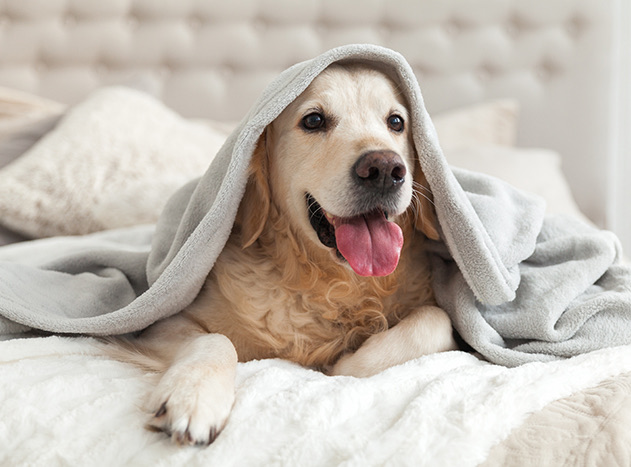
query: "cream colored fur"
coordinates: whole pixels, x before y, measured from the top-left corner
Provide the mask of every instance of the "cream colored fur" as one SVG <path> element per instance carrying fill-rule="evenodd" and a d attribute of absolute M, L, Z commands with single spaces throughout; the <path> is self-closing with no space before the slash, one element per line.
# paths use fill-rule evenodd
<path fill-rule="evenodd" d="M 359 67 L 329 67 L 264 131 L 252 160 L 248 185 L 232 234 L 195 302 L 180 314 L 151 326 L 135 344 L 145 356 L 130 359 L 165 371 L 149 402 L 153 417 L 148 425 L 171 435 L 180 444 L 204 444 L 211 443 L 228 418 L 234 398 L 234 378 L 237 361 L 281 357 L 337 375 L 368 376 L 422 355 L 456 348 L 450 322 L 445 312 L 435 306 L 430 283 L 431 273 L 423 258 L 425 237 L 438 238 L 431 198 L 407 129 L 399 133 L 389 129 L 385 121 L 393 112 L 408 121 L 407 106 L 390 80 L 378 72 Z M 310 223 L 304 193 L 312 194 L 326 212 L 336 216 L 350 216 L 353 196 L 351 169 L 361 154 L 373 150 L 390 150 L 402 157 L 408 174 L 394 210 L 388 214 L 402 227 L 405 241 L 397 270 L 385 277 L 361 277 L 320 241 Z M 332 127 L 325 132 L 309 133 L 299 126 L 304 116 L 316 110 L 325 114 Z"/>

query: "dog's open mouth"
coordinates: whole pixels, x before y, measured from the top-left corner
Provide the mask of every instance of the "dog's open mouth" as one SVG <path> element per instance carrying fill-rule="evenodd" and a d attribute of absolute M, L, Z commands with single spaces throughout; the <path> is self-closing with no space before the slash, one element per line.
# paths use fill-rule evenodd
<path fill-rule="evenodd" d="M 356 216 L 347 218 L 334 216 L 326 212 L 318 203 L 312 195 L 307 194 L 306 198 L 311 224 L 321 243 L 327 247 L 336 249 L 339 256 L 343 257 L 357 274 L 364 276 L 384 276 L 393 272 L 397 266 L 403 242 L 403 235 L 400 227 L 395 223 L 388 220 L 387 215 L 383 210 L 378 209 Z"/>

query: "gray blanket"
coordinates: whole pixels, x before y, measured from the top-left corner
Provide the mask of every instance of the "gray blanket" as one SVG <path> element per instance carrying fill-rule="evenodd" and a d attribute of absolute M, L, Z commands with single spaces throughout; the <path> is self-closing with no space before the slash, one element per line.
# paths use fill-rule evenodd
<path fill-rule="evenodd" d="M 631 270 L 620 264 L 621 251 L 616 237 L 567 218 L 544 218 L 543 202 L 498 180 L 480 174 L 451 169 L 443 155 L 414 74 L 401 54 L 371 45 L 353 45 L 334 49 L 312 60 L 293 66 L 272 82 L 217 155 L 206 174 L 185 186 L 171 198 L 157 225 L 105 232 L 81 237 L 47 239 L 0 248 L 0 334 L 18 333 L 33 328 L 52 332 L 106 335 L 137 331 L 186 307 L 195 297 L 228 238 L 246 184 L 247 168 L 256 142 L 265 127 L 329 64 L 347 60 L 367 62 L 390 74 L 410 101 L 412 129 L 420 160 L 433 194 L 443 241 L 431 243 L 436 295 L 440 305 L 448 312 L 461 336 L 485 357 L 496 363 L 512 366 L 531 361 L 545 361 L 591 351 L 598 348 L 631 343 Z"/>

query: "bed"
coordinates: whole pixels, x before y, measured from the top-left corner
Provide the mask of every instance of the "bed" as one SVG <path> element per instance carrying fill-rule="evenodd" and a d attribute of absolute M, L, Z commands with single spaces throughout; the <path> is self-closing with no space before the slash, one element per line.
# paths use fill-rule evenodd
<path fill-rule="evenodd" d="M 48 245 L 67 235 L 106 235 L 110 229 L 138 229 L 155 222 L 169 196 L 190 179 L 198 177 L 266 85 L 285 68 L 341 44 L 376 43 L 400 51 L 413 66 L 447 158 L 453 165 L 490 174 L 546 198 L 549 213 L 563 213 L 601 227 L 618 228 L 624 244 L 624 224 L 616 223 L 611 201 L 623 194 L 611 190 L 623 169 L 612 134 L 619 108 L 614 108 L 616 72 L 612 33 L 617 3 L 598 1 L 527 2 L 482 0 L 405 2 L 394 7 L 384 2 L 314 2 L 306 5 L 277 0 L 261 2 L 26 2 L 6 1 L 0 11 L 3 38 L 0 44 L 0 234 L 4 261 L 20 257 L 22 245 L 39 238 Z M 174 446 L 164 435 L 145 430 L 144 401 L 157 377 L 105 356 L 93 337 L 24 334 L 19 327 L 0 346 L 0 465 L 630 465 L 631 346 L 618 346 L 546 363 L 529 363 L 512 368 L 488 363 L 467 352 L 450 352 L 417 359 L 369 378 L 332 377 L 280 360 L 253 361 L 238 366 L 236 404 L 223 434 L 208 448 Z"/>

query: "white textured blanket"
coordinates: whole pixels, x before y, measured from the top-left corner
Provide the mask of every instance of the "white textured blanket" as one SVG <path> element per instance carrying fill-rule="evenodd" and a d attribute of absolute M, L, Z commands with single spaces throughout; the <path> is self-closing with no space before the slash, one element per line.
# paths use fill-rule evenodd
<path fill-rule="evenodd" d="M 106 466 L 284 465 L 288 466 L 355 465 L 474 466 L 485 460 L 491 448 L 505 438 L 531 414 L 555 400 L 593 386 L 606 379 L 631 370 L 631 346 L 603 350 L 562 361 L 547 363 L 530 363 L 511 369 L 483 362 L 466 353 L 454 352 L 427 356 L 393 368 L 371 378 L 329 377 L 281 360 L 254 361 L 238 366 L 237 401 L 226 428 L 210 447 L 177 448 L 164 434 L 150 432 L 142 428 L 148 416 L 141 409 L 145 396 L 154 384 L 154 376 L 102 356 L 92 339 L 49 337 L 0 342 L 0 465 L 59 466 L 65 465 Z"/>

